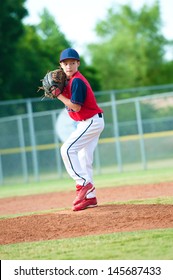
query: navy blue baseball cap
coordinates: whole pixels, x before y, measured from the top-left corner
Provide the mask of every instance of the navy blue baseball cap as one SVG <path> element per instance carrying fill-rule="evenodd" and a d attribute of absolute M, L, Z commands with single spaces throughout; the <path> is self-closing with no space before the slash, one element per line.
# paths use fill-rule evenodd
<path fill-rule="evenodd" d="M 74 59 L 80 61 L 80 58 L 78 52 L 72 48 L 68 48 L 64 50 L 63 50 L 60 55 L 60 62 L 64 61 L 62 60 L 70 59 Z"/>

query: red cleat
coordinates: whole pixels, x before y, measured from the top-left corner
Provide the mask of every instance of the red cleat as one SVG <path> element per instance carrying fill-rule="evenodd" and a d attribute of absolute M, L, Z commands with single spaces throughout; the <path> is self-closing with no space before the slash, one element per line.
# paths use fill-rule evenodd
<path fill-rule="evenodd" d="M 84 200 L 83 200 L 78 204 L 73 206 L 72 210 L 74 211 L 78 211 L 83 210 L 88 208 L 92 208 L 97 206 L 97 201 L 96 197 L 92 198 L 87 199 L 86 197 Z"/>
<path fill-rule="evenodd" d="M 76 191 L 77 195 L 74 201 L 73 200 L 73 205 L 77 205 L 78 204 L 85 199 L 87 194 L 91 192 L 96 188 L 90 183 L 89 182 L 86 186 L 82 186 L 78 185 L 76 187 Z"/>

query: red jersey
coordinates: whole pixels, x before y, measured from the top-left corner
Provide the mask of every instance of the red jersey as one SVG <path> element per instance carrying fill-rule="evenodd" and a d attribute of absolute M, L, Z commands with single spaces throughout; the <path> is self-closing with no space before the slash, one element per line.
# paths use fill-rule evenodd
<path fill-rule="evenodd" d="M 66 97 L 72 101 L 70 102 L 81 105 L 81 108 L 79 112 L 76 112 L 67 107 L 65 108 L 67 109 L 70 116 L 70 117 L 76 121 L 80 121 L 85 120 L 92 117 L 98 113 L 102 113 L 103 111 L 97 104 L 93 91 L 89 83 L 83 75 L 78 71 L 77 71 L 69 81 L 62 94 Z"/>

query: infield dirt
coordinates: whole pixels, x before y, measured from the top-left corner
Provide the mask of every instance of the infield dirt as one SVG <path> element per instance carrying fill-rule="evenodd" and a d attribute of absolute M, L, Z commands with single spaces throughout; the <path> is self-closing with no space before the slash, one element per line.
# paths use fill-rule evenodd
<path fill-rule="evenodd" d="M 128 231 L 132 231 L 150 229 L 173 228 L 173 205 L 153 204 L 139 204 L 137 205 L 124 203 L 129 200 L 137 200 L 149 198 L 159 198 L 173 196 L 173 182 L 157 184 L 115 187 L 98 189 L 97 194 L 99 205 L 98 207 L 77 212 L 71 211 L 71 204 L 75 196 L 75 192 L 60 192 L 29 196 L 15 197 L 0 199 L 0 215 L 3 216 L 7 215 L 20 214 L 18 217 L 1 219 L 0 224 L 1 231 L 0 238 L 0 244 L 6 244 L 22 242 L 58 239 L 73 237 Z M 52 210 L 52 213 L 30 214 L 27 213 Z M 123 201 L 123 204 L 117 204 L 115 203 Z"/>

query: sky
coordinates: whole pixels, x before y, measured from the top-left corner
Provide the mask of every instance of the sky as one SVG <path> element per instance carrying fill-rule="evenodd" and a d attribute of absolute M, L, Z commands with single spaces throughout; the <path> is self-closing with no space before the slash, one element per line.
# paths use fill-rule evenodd
<path fill-rule="evenodd" d="M 137 10 L 146 3 L 147 5 L 151 5 L 156 1 L 152 0 L 88 0 L 84 1 L 80 0 L 27 0 L 25 6 L 29 12 L 29 16 L 25 18 L 24 23 L 29 24 L 36 24 L 40 21 L 39 16 L 45 7 L 49 10 L 50 14 L 54 16 L 56 22 L 61 32 L 65 35 L 66 39 L 72 42 L 72 47 L 76 49 L 80 54 L 84 54 L 86 50 L 86 45 L 95 41 L 96 41 L 96 35 L 94 31 L 97 21 L 106 19 L 107 11 L 112 5 L 126 4 L 130 4 L 132 8 Z M 164 36 L 168 39 L 173 39 L 173 21 L 172 4 L 172 0 L 160 0 L 161 15 L 164 25 L 163 32 Z"/>

